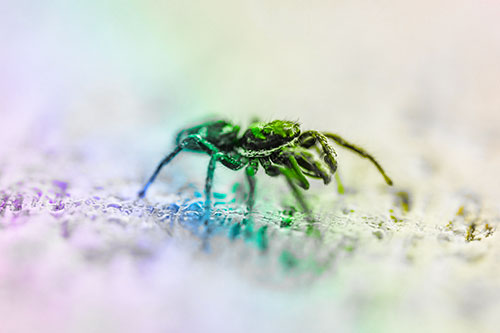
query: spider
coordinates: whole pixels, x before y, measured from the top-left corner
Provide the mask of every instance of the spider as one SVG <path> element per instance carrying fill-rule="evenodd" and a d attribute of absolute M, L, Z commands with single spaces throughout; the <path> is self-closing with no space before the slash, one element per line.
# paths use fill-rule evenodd
<path fill-rule="evenodd" d="M 176 137 L 176 148 L 161 161 L 147 183 L 139 193 L 140 198 L 144 197 L 148 188 L 154 181 L 161 169 L 171 161 L 181 150 L 206 153 L 210 156 L 205 186 L 205 209 L 209 209 L 211 205 L 211 193 L 216 163 L 220 162 L 229 169 L 239 170 L 245 167 L 246 175 L 249 186 L 249 194 L 247 204 L 247 212 L 251 212 L 253 208 L 256 181 L 255 176 L 261 164 L 267 175 L 274 177 L 282 175 L 286 180 L 300 206 L 307 215 L 311 217 L 311 210 L 299 188 L 307 190 L 310 185 L 307 177 L 322 179 L 325 185 L 330 182 L 337 169 L 336 152 L 330 144 L 329 139 L 371 161 L 382 175 L 388 185 L 392 185 L 392 181 L 374 157 L 361 148 L 348 142 L 338 135 L 330 133 L 311 130 L 302 132 L 297 122 L 278 120 L 266 123 L 260 122 L 255 122 L 239 137 L 240 127 L 224 120 L 214 120 L 189 128 L 181 130 Z"/>

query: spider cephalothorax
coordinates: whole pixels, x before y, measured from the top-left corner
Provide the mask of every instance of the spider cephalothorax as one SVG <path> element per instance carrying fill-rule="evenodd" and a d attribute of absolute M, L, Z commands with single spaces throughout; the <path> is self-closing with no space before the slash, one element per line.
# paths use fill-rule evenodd
<path fill-rule="evenodd" d="M 248 155 L 266 155 L 268 152 L 273 151 L 289 144 L 300 135 L 300 127 L 298 123 L 276 120 L 268 123 L 253 123 L 248 130 L 246 130 L 239 142 L 240 148 L 239 150 Z"/>
<path fill-rule="evenodd" d="M 377 161 L 363 149 L 352 144 L 335 134 L 310 130 L 301 133 L 300 125 L 296 122 L 277 120 L 266 123 L 255 122 L 238 138 L 240 127 L 224 120 L 208 121 L 200 125 L 182 130 L 178 134 L 176 140 L 177 145 L 173 152 L 164 158 L 139 194 L 143 198 L 148 188 L 155 179 L 161 168 L 167 164 L 182 150 L 204 152 L 211 156 L 208 168 L 205 188 L 206 208 L 210 208 L 211 196 L 211 191 L 216 163 L 220 162 L 227 167 L 233 170 L 238 170 L 246 166 L 246 174 L 250 189 L 248 204 L 248 212 L 252 210 L 254 204 L 255 176 L 260 164 L 264 169 L 265 173 L 270 176 L 284 176 L 298 201 L 306 213 L 310 215 L 310 210 L 302 194 L 298 188 L 309 189 L 308 177 L 322 179 L 325 185 L 329 183 L 337 168 L 336 154 L 328 139 L 332 140 L 344 147 L 351 150 L 368 159 L 377 167 L 388 185 L 392 185 L 392 181 L 386 174 Z"/>

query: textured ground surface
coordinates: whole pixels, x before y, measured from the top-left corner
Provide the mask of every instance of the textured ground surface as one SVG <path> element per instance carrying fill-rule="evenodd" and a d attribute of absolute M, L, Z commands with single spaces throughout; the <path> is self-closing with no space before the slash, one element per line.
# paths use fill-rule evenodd
<path fill-rule="evenodd" d="M 335 186 L 323 187 L 320 183 L 307 193 L 316 210 L 317 231 L 309 234 L 300 213 L 290 214 L 289 207 L 295 204 L 284 183 L 260 176 L 255 226 L 235 232 L 235 225 L 242 219 L 245 191 L 243 176 L 219 169 L 216 180 L 216 206 L 208 229 L 199 223 L 203 213 L 200 195 L 206 158 L 200 155 L 181 157 L 151 189 L 147 200 L 136 200 L 136 193 L 144 178 L 116 172 L 115 165 L 134 165 L 122 159 L 91 160 L 64 152 L 32 152 L 28 162 L 15 154 L 4 160 L 1 171 L 0 282 L 2 326 L 8 332 L 41 330 L 52 331 L 121 331 L 234 330 L 295 331 L 333 328 L 351 331 L 404 330 L 420 330 L 494 331 L 500 305 L 498 224 L 500 220 L 497 206 L 464 184 L 444 183 L 438 173 L 426 169 L 422 171 L 422 181 L 404 189 L 410 197 L 408 212 L 398 192 L 402 189 L 385 187 L 381 178 L 364 160 L 352 163 L 368 176 L 361 179 L 351 172 L 345 172 L 346 195 L 336 194 Z M 200 175 L 194 182 L 168 176 L 188 167 L 198 168 Z"/>

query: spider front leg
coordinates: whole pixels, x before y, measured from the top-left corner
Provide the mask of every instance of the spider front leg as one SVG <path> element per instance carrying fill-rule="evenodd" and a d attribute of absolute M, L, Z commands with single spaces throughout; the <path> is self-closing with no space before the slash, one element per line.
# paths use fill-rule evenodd
<path fill-rule="evenodd" d="M 325 185 L 330 183 L 331 179 L 331 171 L 327 165 L 319 160 L 317 158 L 315 155 L 304 147 L 294 147 L 293 150 L 293 154 L 298 163 L 302 168 L 302 172 L 306 175 L 310 177 L 318 178 L 322 179 Z"/>
<path fill-rule="evenodd" d="M 281 174 L 284 176 L 295 198 L 301 207 L 308 217 L 308 221 L 312 222 L 312 212 L 297 184 L 305 189 L 309 188 L 309 184 L 303 173 L 301 171 L 297 163 L 297 162 L 293 156 L 289 156 L 290 162 L 286 167 L 279 166 L 273 163 L 267 158 L 263 158 L 259 159 L 267 174 L 271 176 L 277 176 Z"/>
<path fill-rule="evenodd" d="M 363 157 L 369 159 L 375 166 L 382 175 L 384 179 L 388 185 L 393 185 L 393 181 L 389 178 L 381 166 L 372 155 L 367 152 L 362 148 L 348 142 L 338 135 L 331 133 L 324 132 L 326 133 L 320 133 L 320 134 L 335 141 L 339 145 L 351 150 Z"/>
<path fill-rule="evenodd" d="M 333 147 L 329 144 L 327 139 L 322 133 L 315 131 L 308 131 L 303 133 L 300 138 L 301 146 L 306 148 L 310 148 L 318 142 L 323 152 L 323 158 L 325 162 L 328 166 L 330 170 L 332 175 L 336 172 L 337 168 L 337 163 L 336 159 L 337 155 Z"/>
<path fill-rule="evenodd" d="M 324 161 L 328 166 L 332 175 L 335 175 L 335 179 L 337 184 L 337 192 L 340 194 L 344 194 L 345 190 L 340 178 L 339 174 L 337 171 L 336 151 L 330 145 L 327 138 L 324 134 L 317 131 L 308 131 L 303 133 L 300 139 L 302 147 L 306 148 L 310 148 L 314 145 L 319 153 L 323 152 L 324 156 Z M 315 144 L 319 143 L 320 147 Z M 324 184 L 327 184 L 326 180 Z"/>

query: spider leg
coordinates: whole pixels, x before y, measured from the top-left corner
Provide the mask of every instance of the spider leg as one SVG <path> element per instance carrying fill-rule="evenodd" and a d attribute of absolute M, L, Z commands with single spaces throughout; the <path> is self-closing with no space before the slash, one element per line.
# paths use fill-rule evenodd
<path fill-rule="evenodd" d="M 152 175 L 149 179 L 145 186 L 143 188 L 138 194 L 139 198 L 143 198 L 145 195 L 148 188 L 154 181 L 161 169 L 171 161 L 171 160 L 184 148 L 180 145 L 175 148 L 173 152 L 172 152 L 168 155 L 161 161 Z"/>
<path fill-rule="evenodd" d="M 294 156 L 297 160 L 298 164 L 302 167 L 302 172 L 306 175 L 311 177 L 323 179 L 324 184 L 328 184 L 331 180 L 331 176 L 330 171 L 326 166 L 317 159 L 315 155 L 306 149 L 301 147 L 297 147 L 293 149 Z"/>
<path fill-rule="evenodd" d="M 207 172 L 205 187 L 205 208 L 209 209 L 211 205 L 211 192 L 216 164 L 216 162 L 220 160 L 225 166 L 227 166 L 233 170 L 238 170 L 242 168 L 246 163 L 246 161 L 237 160 L 227 156 L 225 152 L 217 152 L 211 156 Z"/>
<path fill-rule="evenodd" d="M 213 144 L 202 137 L 201 135 L 197 134 L 192 134 L 187 136 L 181 141 L 180 145 L 184 148 L 190 149 L 198 147 L 199 148 L 203 151 L 210 155 L 219 152 L 219 149 Z"/>
<path fill-rule="evenodd" d="M 139 199 L 144 197 L 149 186 L 153 183 L 161 169 L 166 165 L 183 149 L 191 149 L 195 145 L 208 154 L 211 155 L 218 153 L 219 151 L 213 144 L 208 141 L 197 134 L 192 134 L 183 139 L 179 145 L 175 148 L 173 152 L 163 159 L 157 167 L 155 171 L 148 181 L 144 187 L 139 193 Z M 228 156 L 223 155 L 221 158 L 225 166 L 234 170 L 238 170 L 244 165 L 244 161 L 237 160 Z"/>
<path fill-rule="evenodd" d="M 313 146 L 316 142 L 320 144 L 324 155 L 324 161 L 328 166 L 333 176 L 337 169 L 337 164 L 336 157 L 337 155 L 334 149 L 329 143 L 326 137 L 322 133 L 315 131 L 308 131 L 303 133 L 301 139 L 301 145 L 307 148 Z"/>
<path fill-rule="evenodd" d="M 235 159 L 229 156 L 228 156 L 226 152 L 217 152 L 211 156 L 208 167 L 205 185 L 205 216 L 203 217 L 204 221 L 203 223 L 208 226 L 207 233 L 208 234 L 211 232 L 208 223 L 210 217 L 211 211 L 211 192 L 213 184 L 213 179 L 217 161 L 221 161 L 225 166 L 233 170 L 238 170 L 247 164 L 247 160 L 242 158 L 240 159 Z"/>
<path fill-rule="evenodd" d="M 315 155 L 308 150 L 302 147 L 294 148 L 294 154 L 298 162 L 302 168 L 302 172 L 306 175 L 310 177 L 323 179 L 325 185 L 329 184 L 331 180 L 331 171 L 326 164 L 317 160 Z M 334 174 L 337 185 L 337 190 L 339 194 L 344 194 L 345 190 L 341 181 L 338 170 Z M 321 152 L 317 146 L 314 146 L 318 151 L 319 155 Z"/>
<path fill-rule="evenodd" d="M 310 185 L 307 179 L 301 169 L 294 155 L 290 155 L 288 158 L 289 163 L 287 163 L 287 166 L 292 170 L 293 170 L 295 176 L 294 178 L 299 186 L 306 190 L 309 189 Z"/>
<path fill-rule="evenodd" d="M 248 163 L 248 160 L 240 155 L 239 155 L 234 152 L 221 151 L 213 144 L 209 141 L 197 134 L 187 136 L 182 142 L 182 145 L 191 147 L 195 144 L 203 151 L 212 156 L 215 154 L 220 153 L 218 159 L 222 163 L 228 168 L 232 170 L 238 170 Z"/>
<path fill-rule="evenodd" d="M 336 173 L 335 174 L 335 178 L 337 185 L 337 190 L 339 194 L 343 194 L 345 193 L 345 189 L 341 180 L 338 172 Z"/>
<path fill-rule="evenodd" d="M 361 156 L 370 160 L 375 166 L 382 175 L 388 185 L 392 185 L 393 183 L 391 179 L 387 175 L 379 163 L 375 160 L 376 159 L 372 156 L 362 148 L 355 145 L 346 141 L 338 135 L 332 133 L 328 133 L 319 133 L 324 136 L 333 140 L 339 145 L 351 150 L 355 152 Z"/>
<path fill-rule="evenodd" d="M 337 192 L 340 194 L 344 194 L 345 190 L 343 185 L 340 179 L 340 177 L 337 171 L 337 167 L 336 154 L 335 150 L 329 144 L 326 136 L 319 132 L 315 131 L 310 131 L 313 137 L 315 137 L 321 146 L 324 154 L 325 154 L 324 159 L 330 168 L 332 174 L 335 174 L 335 179 L 337 183 Z M 326 180 L 324 183 L 327 184 Z"/>
<path fill-rule="evenodd" d="M 270 157 L 263 157 L 259 158 L 259 162 L 260 162 L 264 169 L 266 174 L 272 177 L 276 177 L 276 176 L 280 175 L 279 167 L 271 162 L 269 158 Z"/>
<path fill-rule="evenodd" d="M 211 204 L 211 191 L 213 183 L 214 174 L 217 160 L 221 158 L 223 154 L 219 152 L 212 155 L 209 162 L 206 179 L 205 186 L 205 208 L 208 213 L 209 208 L 210 210 Z"/>
<path fill-rule="evenodd" d="M 259 160 L 263 167 L 266 173 L 270 176 L 277 176 L 281 174 L 284 175 L 288 184 L 291 189 L 294 196 L 304 212 L 307 214 L 309 220 L 312 221 L 311 210 L 304 197 L 297 185 L 296 182 L 300 183 L 302 179 L 305 179 L 305 177 L 301 172 L 301 177 L 296 173 L 293 167 L 282 167 L 272 163 L 269 158 L 260 158 Z M 301 187 L 306 188 L 309 184 L 306 179 L 307 186 L 302 185 Z M 295 158 L 292 159 L 295 160 Z"/>
<path fill-rule="evenodd" d="M 246 168 L 246 175 L 249 186 L 249 195 L 247 203 L 247 213 L 251 215 L 253 208 L 254 204 L 255 192 L 255 185 L 256 181 L 255 178 L 255 174 L 257 173 L 259 165 L 257 160 L 255 159 L 250 161 L 248 166 Z"/>
<path fill-rule="evenodd" d="M 161 161 L 152 175 L 146 184 L 143 188 L 138 194 L 139 198 L 143 198 L 145 195 L 149 187 L 154 181 L 162 168 L 170 162 L 181 150 L 185 148 L 193 141 L 194 141 L 205 151 L 210 154 L 214 152 L 218 151 L 214 145 L 205 140 L 201 136 L 194 134 L 196 135 L 190 135 L 183 139 L 181 143 L 175 148 L 173 152 L 168 155 Z"/>
<path fill-rule="evenodd" d="M 288 184 L 292 190 L 292 192 L 294 195 L 297 201 L 303 210 L 307 215 L 310 219 L 311 217 L 311 210 L 308 205 L 303 195 L 296 184 L 295 181 L 297 181 L 297 174 L 293 171 L 295 170 L 287 168 L 281 167 L 279 167 L 279 169 L 280 173 L 284 175 L 286 179 Z"/>

